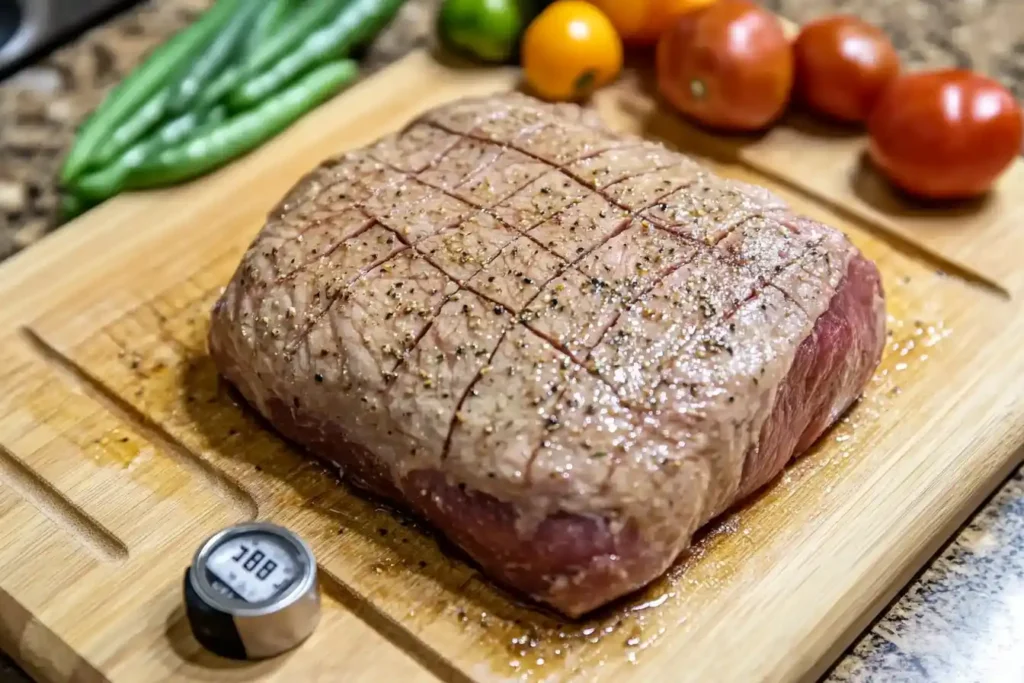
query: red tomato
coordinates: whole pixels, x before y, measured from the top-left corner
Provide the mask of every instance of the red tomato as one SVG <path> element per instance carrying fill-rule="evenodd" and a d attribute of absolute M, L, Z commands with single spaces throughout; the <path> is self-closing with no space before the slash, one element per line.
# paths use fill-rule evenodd
<path fill-rule="evenodd" d="M 794 44 L 797 95 L 812 109 L 839 120 L 858 123 L 866 120 L 873 106 L 887 86 L 898 76 L 900 69 L 899 57 L 893 45 L 881 30 L 853 16 L 838 15 L 810 23 L 802 29 Z"/>
<path fill-rule="evenodd" d="M 1012 94 L 994 80 L 966 70 L 951 69 L 931 72 L 913 73 L 899 78 L 886 90 L 869 117 L 868 124 L 870 157 L 882 172 L 896 185 L 911 194 L 933 199 L 966 198 L 984 193 L 1020 153 L 1024 131 L 1024 117 Z"/>
<path fill-rule="evenodd" d="M 659 41 L 657 51 L 657 69 L 659 89 L 663 96 L 682 113 L 707 126 L 731 131 L 749 131 L 764 128 L 778 118 L 786 108 L 793 84 L 793 52 L 776 16 L 749 0 L 719 0 L 712 5 L 683 15 L 672 21 Z"/>
<path fill-rule="evenodd" d="M 716 0 L 588 0 L 602 9 L 612 21 L 624 41 L 636 45 L 654 45 L 671 18 L 710 4 Z"/>

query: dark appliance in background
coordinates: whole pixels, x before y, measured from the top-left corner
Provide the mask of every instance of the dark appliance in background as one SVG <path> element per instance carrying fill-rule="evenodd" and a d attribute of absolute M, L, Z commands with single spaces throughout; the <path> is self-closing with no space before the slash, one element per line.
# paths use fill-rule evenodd
<path fill-rule="evenodd" d="M 119 11 L 133 4 L 137 0 L 0 0 L 0 79 L 5 78 L 28 62 Z"/>

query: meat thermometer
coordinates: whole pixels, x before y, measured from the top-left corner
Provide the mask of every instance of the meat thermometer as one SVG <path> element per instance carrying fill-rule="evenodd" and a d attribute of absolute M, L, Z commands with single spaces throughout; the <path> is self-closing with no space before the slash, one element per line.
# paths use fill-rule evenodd
<path fill-rule="evenodd" d="M 185 576 L 184 591 L 187 619 L 198 642 L 212 652 L 233 659 L 265 659 L 295 648 L 311 635 L 319 620 L 320 599 L 315 558 L 310 548 L 299 536 L 285 528 L 270 523 L 246 523 L 229 527 L 212 536 L 200 546 Z"/>

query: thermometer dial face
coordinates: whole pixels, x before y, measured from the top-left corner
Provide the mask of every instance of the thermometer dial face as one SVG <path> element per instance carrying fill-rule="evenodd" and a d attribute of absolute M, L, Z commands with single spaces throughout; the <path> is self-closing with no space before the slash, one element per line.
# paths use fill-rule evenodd
<path fill-rule="evenodd" d="M 319 618 L 320 602 L 315 559 L 309 546 L 290 530 L 263 522 L 237 525 L 215 534 L 200 547 L 185 575 L 184 594 L 187 617 L 196 639 L 208 649 L 224 656 L 239 659 L 260 659 L 277 655 L 300 644 L 314 631 Z"/>
<path fill-rule="evenodd" d="M 206 561 L 206 567 L 212 587 L 230 598 L 242 600 L 251 604 L 265 603 L 287 592 L 297 579 L 303 568 L 292 547 L 277 536 L 259 532 L 229 538 L 211 552 Z"/>

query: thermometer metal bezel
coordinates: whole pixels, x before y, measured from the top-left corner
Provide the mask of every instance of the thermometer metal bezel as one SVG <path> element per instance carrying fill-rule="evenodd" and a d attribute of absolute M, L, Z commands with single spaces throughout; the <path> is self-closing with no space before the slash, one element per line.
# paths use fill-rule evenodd
<path fill-rule="evenodd" d="M 197 595 L 214 608 L 236 617 L 256 617 L 274 613 L 287 608 L 302 599 L 316 584 L 316 562 L 311 549 L 306 542 L 288 529 L 267 522 L 252 522 L 229 527 L 212 536 L 199 548 L 194 557 L 189 575 L 190 582 Z M 207 576 L 207 562 L 211 554 L 226 541 L 254 533 L 260 533 L 275 536 L 292 547 L 299 565 L 300 575 L 284 593 L 259 603 L 250 603 L 227 597 L 213 588 Z"/>

